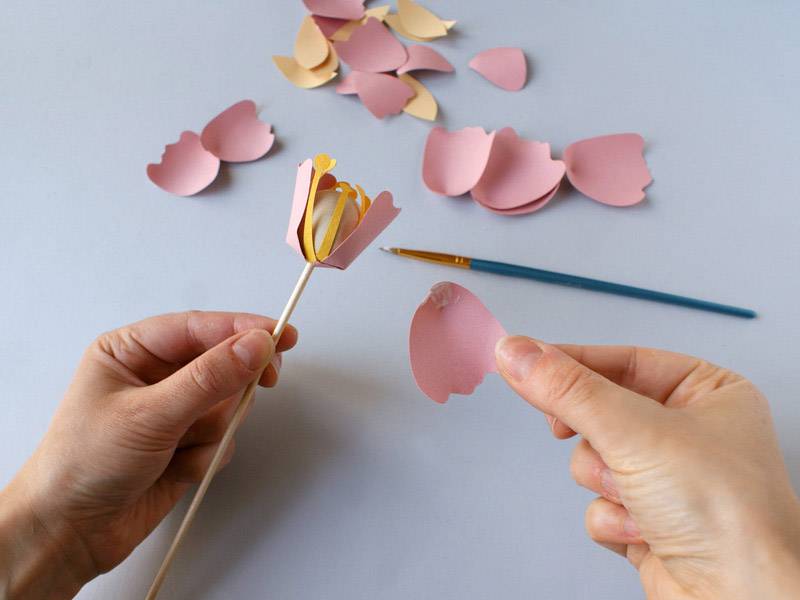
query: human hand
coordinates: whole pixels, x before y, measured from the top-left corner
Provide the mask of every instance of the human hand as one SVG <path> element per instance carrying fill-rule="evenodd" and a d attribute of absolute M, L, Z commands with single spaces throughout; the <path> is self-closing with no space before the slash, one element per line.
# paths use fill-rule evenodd
<path fill-rule="evenodd" d="M 264 317 L 240 313 L 191 312 L 154 317 L 102 335 L 88 348 L 41 444 L 17 476 L 0 495 L 0 599 L 71 598 L 89 579 L 116 566 L 150 533 L 188 489 L 203 476 L 246 385 L 267 366 L 259 384 L 270 387 L 277 383 L 281 355 L 276 353 L 270 334 L 276 322 Z M 296 344 L 297 330 L 288 326 L 277 346 L 278 353 Z M 232 444 L 224 463 L 231 459 Z"/>
<path fill-rule="evenodd" d="M 544 412 L 555 436 L 562 439 L 578 433 L 584 437 L 574 450 L 570 469 L 576 482 L 600 495 L 586 510 L 586 529 L 596 542 L 624 556 L 636 567 L 649 600 L 754 599 L 800 598 L 800 504 L 791 486 L 777 442 L 766 400 L 751 383 L 739 375 L 692 357 L 667 352 L 631 347 L 554 346 L 515 335 L 499 341 L 496 352 L 500 372 L 512 388 L 535 407 Z"/>

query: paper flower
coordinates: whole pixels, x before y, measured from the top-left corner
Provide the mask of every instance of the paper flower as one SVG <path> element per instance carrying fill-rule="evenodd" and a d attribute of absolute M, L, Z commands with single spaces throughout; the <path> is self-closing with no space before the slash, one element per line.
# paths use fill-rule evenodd
<path fill-rule="evenodd" d="M 374 200 L 370 199 L 359 185 L 351 186 L 347 181 L 338 181 L 330 172 L 337 162 L 326 154 L 318 154 L 312 162 L 309 158 L 298 167 L 293 200 L 286 240 L 289 245 L 309 262 L 317 266 L 346 269 L 371 242 L 389 225 L 401 211 L 393 205 L 392 193 L 383 190 Z"/>

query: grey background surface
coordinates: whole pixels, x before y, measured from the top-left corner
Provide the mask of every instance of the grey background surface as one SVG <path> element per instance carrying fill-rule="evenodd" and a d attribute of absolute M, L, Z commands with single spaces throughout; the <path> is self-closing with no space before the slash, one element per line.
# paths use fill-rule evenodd
<path fill-rule="evenodd" d="M 409 317 L 432 283 L 450 278 L 474 290 L 510 330 L 556 341 L 649 345 L 700 355 L 748 375 L 769 395 L 795 484 L 800 483 L 800 406 L 797 393 L 800 202 L 797 197 L 800 4 L 789 2 L 430 1 L 428 7 L 459 22 L 455 35 L 434 45 L 458 68 L 455 74 L 421 77 L 440 101 L 444 126 L 516 127 L 521 135 L 551 142 L 557 157 L 571 141 L 606 133 L 637 131 L 647 139 L 647 159 L 655 179 L 643 205 L 615 210 L 568 191 L 538 214 L 512 218 L 495 217 L 467 199 L 438 198 L 420 181 L 421 153 L 429 124 L 404 116 L 377 122 L 356 100 L 337 96 L 331 86 L 309 92 L 291 87 L 271 65 L 270 54 L 289 54 L 303 10 L 300 2 L 206 1 L 71 2 L 4 0 L 0 9 L 0 246 L 0 378 L 2 389 L 0 483 L 7 482 L 37 444 L 85 346 L 97 333 L 149 315 L 191 308 L 280 312 L 302 263 L 282 241 L 297 161 L 325 149 L 339 159 L 339 169 L 371 190 L 392 189 L 404 212 L 379 243 L 445 250 L 573 272 L 755 307 L 762 317 L 751 322 L 619 298 L 402 262 L 370 248 L 347 272 L 317 272 L 294 318 L 303 342 L 286 360 L 278 389 L 259 392 L 258 404 L 238 437 L 237 458 L 217 479 L 165 587 L 164 598 L 239 598 L 640 599 L 636 573 L 622 560 L 589 542 L 583 530 L 583 509 L 592 496 L 572 483 L 567 464 L 573 442 L 554 442 L 543 418 L 491 376 L 474 394 L 436 406 L 417 391 L 408 368 L 406 340 Z M 207 191 L 192 199 L 173 198 L 150 184 L 143 169 L 186 129 L 198 130 L 221 109 L 243 98 L 254 98 L 281 141 L 265 161 L 233 166 Z M 85 587 L 80 599 L 141 599 L 185 508 L 185 502 L 122 566 Z M 465 66 L 474 52 L 498 45 L 520 45 L 530 58 L 531 78 L 524 92 L 513 94 L 494 88 Z"/>

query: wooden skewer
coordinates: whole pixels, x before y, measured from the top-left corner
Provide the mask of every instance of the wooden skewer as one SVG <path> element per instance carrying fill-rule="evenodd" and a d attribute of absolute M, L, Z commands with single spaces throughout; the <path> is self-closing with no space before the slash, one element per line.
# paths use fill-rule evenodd
<path fill-rule="evenodd" d="M 226 450 L 229 446 L 238 427 L 252 402 L 258 382 L 263 374 L 263 370 L 256 379 L 251 382 L 244 391 L 241 399 L 206 472 L 199 486 L 179 528 L 144 600 L 155 600 L 164 581 L 178 550 L 190 528 L 207 491 L 218 469 Z M 307 262 L 283 311 L 272 334 L 273 342 L 277 344 L 306 286 L 315 265 L 311 262 Z"/>

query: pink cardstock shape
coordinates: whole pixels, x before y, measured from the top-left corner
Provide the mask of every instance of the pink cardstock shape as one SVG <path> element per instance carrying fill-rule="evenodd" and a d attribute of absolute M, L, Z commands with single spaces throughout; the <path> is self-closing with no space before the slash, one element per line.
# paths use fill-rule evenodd
<path fill-rule="evenodd" d="M 243 100 L 226 109 L 210 121 L 203 130 L 201 134 L 201 141 L 206 150 L 217 156 L 221 160 L 228 162 L 248 162 L 263 157 L 273 145 L 275 137 L 271 130 L 271 125 L 259 120 L 255 103 L 251 100 Z"/>
<path fill-rule="evenodd" d="M 479 53 L 470 60 L 469 67 L 476 71 L 489 81 L 499 87 L 508 91 L 518 91 L 524 87 L 527 77 L 527 64 L 525 56 L 520 48 L 493 48 Z"/>
<path fill-rule="evenodd" d="M 381 119 L 387 116 L 400 113 L 415 93 L 411 86 L 394 76 L 384 73 L 376 73 L 353 71 L 348 76 L 337 88 L 338 93 L 349 93 L 345 91 L 340 91 L 340 87 L 345 90 L 354 89 L 364 106 L 377 118 Z"/>
<path fill-rule="evenodd" d="M 479 299 L 470 290 L 451 282 L 441 282 L 434 285 L 412 318 L 409 336 L 409 352 L 412 371 L 416 382 L 421 391 L 438 403 L 445 403 L 451 394 L 471 394 L 483 380 L 486 374 L 497 371 L 494 349 L 497 343 L 506 333 L 503 327 Z"/>
<path fill-rule="evenodd" d="M 505 216 L 513 216 L 531 213 L 539 210 L 549 203 L 556 194 L 560 186 L 560 182 L 552 189 L 546 195 L 531 202 L 518 207 L 504 210 L 499 210 L 483 204 L 476 200 L 476 202 L 491 212 Z"/>
<path fill-rule="evenodd" d="M 383 24 L 380 20 L 370 16 L 365 24 L 355 29 L 355 30 L 347 41 L 336 41 L 334 46 L 339 58 L 355 70 L 376 73 L 393 71 L 399 68 L 407 61 L 408 55 L 404 46 Z"/>
<path fill-rule="evenodd" d="M 347 19 L 343 19 L 313 15 L 311 16 L 320 30 L 326 38 L 330 38 L 332 36 L 340 29 L 349 22 Z"/>
<path fill-rule="evenodd" d="M 317 263 L 317 266 L 341 269 L 346 269 L 360 254 L 399 214 L 400 209 L 394 206 L 392 194 L 383 190 L 374 200 L 355 229 L 339 244 L 327 258 Z M 298 167 L 286 239 L 287 243 L 299 254 L 305 258 L 300 241 L 299 229 L 303 219 L 313 174 L 313 164 L 311 159 L 307 159 Z M 319 190 L 328 189 L 337 183 L 331 174 L 326 174 L 320 181 Z"/>
<path fill-rule="evenodd" d="M 148 177 L 155 185 L 168 192 L 180 196 L 189 196 L 200 192 L 213 182 L 217 176 L 220 166 L 219 158 L 204 148 L 200 138 L 196 133 L 189 131 L 184 131 L 176 143 L 167 145 L 158 164 L 148 164 L 146 169 Z"/>
<path fill-rule="evenodd" d="M 643 156 L 644 140 L 640 135 L 633 133 L 624 133 L 595 137 L 575 142 L 566 148 L 563 155 L 567 176 L 572 185 L 582 193 L 597 201 L 611 206 L 624 207 L 633 205 L 644 199 L 645 195 L 644 189 L 653 181 Z"/>
<path fill-rule="evenodd" d="M 304 6 L 314 15 L 322 17 L 328 17 L 347 20 L 354 20 L 362 18 L 364 14 L 364 0 L 303 0 Z"/>
<path fill-rule="evenodd" d="M 496 133 L 489 158 L 481 178 L 471 191 L 472 198 L 483 206 L 500 211 L 506 211 L 534 203 L 549 194 L 559 183 L 565 174 L 565 166 L 562 161 L 551 159 L 550 144 L 520 138 L 513 128 L 507 127 Z M 530 212 L 542 207 L 538 206 L 525 212 Z"/>
<path fill-rule="evenodd" d="M 480 127 L 469 127 L 451 132 L 441 127 L 435 127 L 429 133 L 423 154 L 423 181 L 428 188 L 435 193 L 448 196 L 460 196 L 471 190 L 478 182 L 483 174 L 489 159 L 496 132 L 487 133 Z"/>
<path fill-rule="evenodd" d="M 445 72 L 453 72 L 454 68 L 450 62 L 438 52 L 429 46 L 417 45 L 412 45 L 406 48 L 408 59 L 401 67 L 397 69 L 397 73 L 401 74 L 412 71 L 419 70 L 431 70 Z"/>
<path fill-rule="evenodd" d="M 335 89 L 338 94 L 349 95 L 358 94 L 356 82 L 358 71 L 352 71 L 340 79 L 339 83 Z"/>

